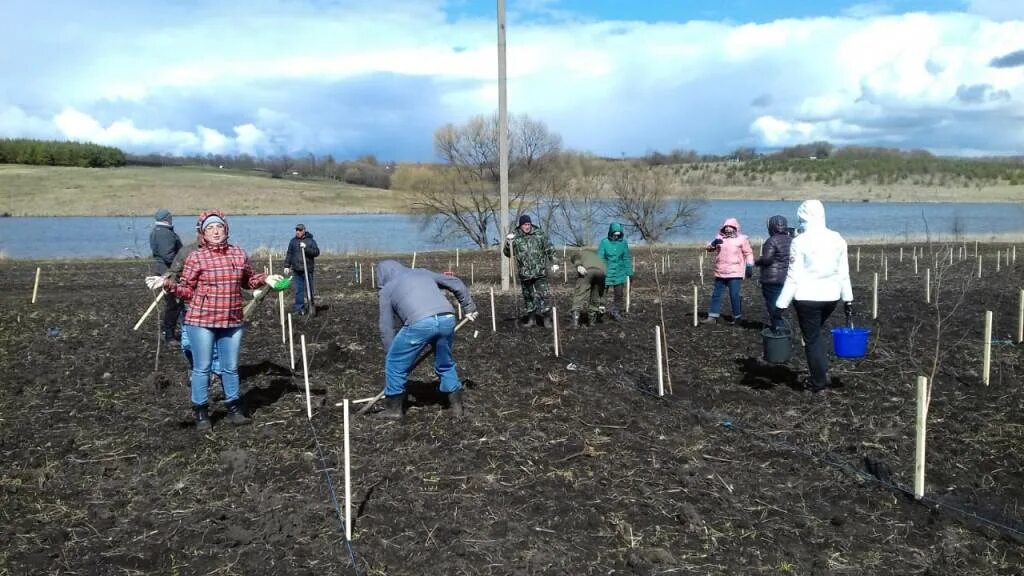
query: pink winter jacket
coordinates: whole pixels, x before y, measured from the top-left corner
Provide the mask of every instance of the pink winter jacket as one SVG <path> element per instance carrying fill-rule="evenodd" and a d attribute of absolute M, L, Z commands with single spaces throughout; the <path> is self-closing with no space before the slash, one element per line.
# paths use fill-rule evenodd
<path fill-rule="evenodd" d="M 748 237 L 740 232 L 739 222 L 734 218 L 729 218 L 724 221 L 716 238 L 724 241 L 717 247 L 714 265 L 714 274 L 716 278 L 743 278 L 745 274 L 745 268 L 754 264 L 753 252 Z M 721 229 L 727 226 L 733 227 L 737 230 L 736 237 L 730 238 L 722 236 Z M 707 247 L 711 249 L 711 242 Z"/>

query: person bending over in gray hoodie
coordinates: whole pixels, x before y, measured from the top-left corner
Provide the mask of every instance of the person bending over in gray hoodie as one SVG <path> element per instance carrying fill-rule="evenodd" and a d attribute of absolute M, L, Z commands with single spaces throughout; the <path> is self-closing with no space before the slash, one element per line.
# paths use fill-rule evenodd
<path fill-rule="evenodd" d="M 463 414 L 462 386 L 457 373 L 452 352 L 455 324 L 455 310 L 440 289 L 448 290 L 455 295 L 467 318 L 474 322 L 478 314 L 468 289 L 460 279 L 421 268 L 410 269 L 393 260 L 385 260 L 376 265 L 379 291 L 379 327 L 382 343 L 386 352 L 385 367 L 385 409 L 382 414 L 385 418 L 402 419 L 407 379 L 422 351 L 429 345 L 433 349 L 435 371 L 440 378 L 440 391 L 447 395 L 449 407 L 455 417 Z"/>

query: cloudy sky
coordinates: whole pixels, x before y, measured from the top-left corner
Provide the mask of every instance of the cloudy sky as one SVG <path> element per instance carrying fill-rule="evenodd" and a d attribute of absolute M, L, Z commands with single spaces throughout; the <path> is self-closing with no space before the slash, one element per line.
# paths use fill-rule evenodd
<path fill-rule="evenodd" d="M 573 149 L 614 156 L 684 148 L 719 154 L 745 145 L 764 149 L 821 139 L 837 143 L 926 148 L 945 155 L 1024 153 L 1024 0 L 884 0 L 869 3 L 838 0 L 507 0 L 509 111 L 543 121 Z M 496 4 L 494 0 L 5 0 L 0 25 L 0 136 L 90 140 L 136 152 L 290 154 L 312 153 L 348 158 L 370 153 L 387 160 L 433 161 L 432 134 L 436 127 L 497 110 Z"/>

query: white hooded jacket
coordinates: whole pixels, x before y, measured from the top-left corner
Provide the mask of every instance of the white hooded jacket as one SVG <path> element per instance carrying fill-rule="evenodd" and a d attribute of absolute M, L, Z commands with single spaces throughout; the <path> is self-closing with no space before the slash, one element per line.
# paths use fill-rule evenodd
<path fill-rule="evenodd" d="M 847 243 L 838 233 L 827 228 L 824 207 L 819 200 L 807 200 L 798 207 L 797 215 L 804 232 L 791 241 L 790 262 L 786 279 L 775 306 L 786 309 L 793 300 L 826 302 L 842 300 L 848 302 L 853 300 L 849 271 Z"/>

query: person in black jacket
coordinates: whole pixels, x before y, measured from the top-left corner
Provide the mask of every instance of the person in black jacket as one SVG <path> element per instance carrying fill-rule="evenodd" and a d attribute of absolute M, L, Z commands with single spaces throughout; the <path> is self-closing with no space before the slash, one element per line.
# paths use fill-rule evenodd
<path fill-rule="evenodd" d="M 791 230 L 785 217 L 781 215 L 775 215 L 769 218 L 767 228 L 770 237 L 763 243 L 761 256 L 754 263 L 761 269 L 760 280 L 762 291 L 770 321 L 772 330 L 777 333 L 785 326 L 781 310 L 777 308 L 775 304 L 785 282 L 787 275 L 790 257 Z"/>
<path fill-rule="evenodd" d="M 311 233 L 300 223 L 295 226 L 295 236 L 290 240 L 284 263 L 285 268 L 284 272 L 285 276 L 292 275 L 295 280 L 295 299 L 293 310 L 296 315 L 301 315 L 311 310 L 315 311 L 313 300 L 315 292 L 314 271 L 314 259 L 320 255 L 320 251 Z M 307 294 L 309 298 L 308 307 L 306 302 Z"/>
<path fill-rule="evenodd" d="M 152 268 L 153 274 L 160 276 L 166 275 L 170 266 L 182 245 L 180 238 L 174 230 L 172 223 L 172 215 L 168 209 L 162 208 L 155 212 L 155 222 L 149 238 L 153 259 Z M 176 328 L 179 318 L 180 307 L 177 298 L 168 295 L 164 300 L 164 313 L 162 319 L 161 329 L 165 343 L 172 347 L 178 345 L 178 340 L 176 336 Z"/>

